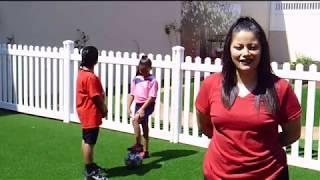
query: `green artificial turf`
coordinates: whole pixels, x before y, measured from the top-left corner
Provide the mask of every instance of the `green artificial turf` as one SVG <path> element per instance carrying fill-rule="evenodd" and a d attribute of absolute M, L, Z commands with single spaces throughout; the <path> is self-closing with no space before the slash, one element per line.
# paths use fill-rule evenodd
<path fill-rule="evenodd" d="M 0 136 L 2 140 L 2 144 L 0 147 L 0 169 L 1 179 L 74 179 L 83 179 L 82 173 L 83 171 L 82 158 L 80 145 L 81 137 L 81 130 L 79 124 L 66 124 L 60 121 L 22 114 L 18 114 L 8 111 L 4 111 L 0 110 Z M 186 179 L 201 179 L 202 175 L 202 158 L 206 149 L 182 144 L 173 144 L 166 141 L 152 138 L 150 142 L 150 148 L 151 158 L 144 160 L 143 166 L 135 170 L 128 170 L 124 165 L 124 158 L 127 153 L 127 147 L 132 145 L 134 138 L 132 134 L 122 133 L 105 129 L 101 129 L 98 141 L 96 147 L 95 155 L 97 163 L 108 168 L 108 172 L 110 179 L 164 179 L 180 179 L 182 171 Z"/>
<path fill-rule="evenodd" d="M 80 146 L 81 136 L 81 129 L 79 124 L 71 123 L 67 124 L 60 121 L 7 111 L 0 109 L 0 136 L 1 140 L 0 153 L 0 179 L 16 179 L 41 180 L 45 179 L 60 180 L 83 179 L 83 163 Z M 110 179 L 139 180 L 143 179 L 148 180 L 195 180 L 202 179 L 202 161 L 206 149 L 204 148 L 181 144 L 172 144 L 167 141 L 151 138 L 150 145 L 151 158 L 144 160 L 143 166 L 135 170 L 128 170 L 124 165 L 124 158 L 127 153 L 126 149 L 133 143 L 133 135 L 104 129 L 101 129 L 98 141 L 96 147 L 95 158 L 98 164 L 107 167 Z M 294 167 L 290 167 L 290 176 L 292 180 L 316 179 L 320 174 L 320 172 Z"/>

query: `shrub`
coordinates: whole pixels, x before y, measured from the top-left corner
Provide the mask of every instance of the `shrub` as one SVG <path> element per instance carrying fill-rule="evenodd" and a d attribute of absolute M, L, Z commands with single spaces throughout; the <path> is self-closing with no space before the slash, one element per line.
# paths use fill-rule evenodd
<path fill-rule="evenodd" d="M 311 57 L 303 55 L 301 55 L 297 57 L 295 62 L 290 62 L 291 66 L 291 69 L 295 69 L 295 68 L 298 63 L 302 64 L 304 68 L 303 67 L 304 71 L 308 71 L 310 65 L 312 64 L 316 64 L 319 70 L 320 64 L 320 62 L 313 60 Z"/>

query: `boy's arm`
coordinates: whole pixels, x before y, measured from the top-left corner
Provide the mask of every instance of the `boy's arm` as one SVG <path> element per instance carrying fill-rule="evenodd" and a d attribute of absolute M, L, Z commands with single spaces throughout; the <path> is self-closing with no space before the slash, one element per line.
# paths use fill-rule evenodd
<path fill-rule="evenodd" d="M 102 114 L 103 117 L 106 117 L 107 115 L 108 110 L 107 107 L 102 99 L 98 94 L 96 97 L 95 95 L 92 99 L 94 103 Z"/>

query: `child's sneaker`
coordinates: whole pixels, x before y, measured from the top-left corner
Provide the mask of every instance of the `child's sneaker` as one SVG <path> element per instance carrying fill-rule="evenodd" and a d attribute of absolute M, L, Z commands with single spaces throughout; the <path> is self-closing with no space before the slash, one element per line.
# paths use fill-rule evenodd
<path fill-rule="evenodd" d="M 94 163 L 93 166 L 93 168 L 91 172 L 89 174 L 85 169 L 85 180 L 108 180 L 107 176 L 106 175 L 107 171 L 106 169 L 101 167 Z"/>
<path fill-rule="evenodd" d="M 99 173 L 99 171 L 95 170 L 92 171 L 88 174 L 89 173 L 85 172 L 85 180 L 108 180 L 108 177 L 105 175 Z"/>
<path fill-rule="evenodd" d="M 129 150 L 127 151 L 141 152 L 143 151 L 143 145 L 141 144 L 135 144 L 127 149 Z"/>
<path fill-rule="evenodd" d="M 151 157 L 149 156 L 149 152 L 147 151 L 142 151 L 144 152 L 140 152 L 140 156 L 144 159 Z"/>
<path fill-rule="evenodd" d="M 103 173 L 107 173 L 107 168 L 104 168 L 99 166 L 95 163 L 93 163 L 93 169 L 98 171 L 100 174 Z"/>

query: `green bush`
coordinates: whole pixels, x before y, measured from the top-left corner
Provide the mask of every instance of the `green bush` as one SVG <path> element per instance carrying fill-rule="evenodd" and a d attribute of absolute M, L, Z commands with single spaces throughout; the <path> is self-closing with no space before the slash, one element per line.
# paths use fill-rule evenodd
<path fill-rule="evenodd" d="M 299 55 L 299 57 L 298 55 L 295 62 L 290 62 L 291 69 L 296 69 L 296 65 L 299 63 L 303 65 L 303 70 L 305 71 L 309 71 L 309 67 L 311 64 L 315 64 L 317 67 L 317 71 L 320 71 L 320 61 L 316 61 L 310 57 L 308 56 L 303 55 Z M 309 82 L 307 81 L 303 81 L 303 84 L 307 84 Z"/>
<path fill-rule="evenodd" d="M 290 65 L 291 63 L 291 69 L 295 69 L 296 65 L 299 63 L 300 63 L 304 66 L 304 70 L 307 71 L 309 69 L 309 65 L 314 64 L 316 64 L 314 60 L 311 57 L 307 56 L 301 55 L 297 57 L 295 62 L 291 62 Z"/>

